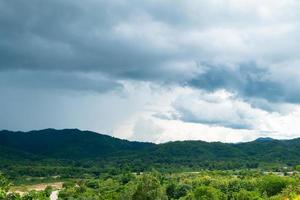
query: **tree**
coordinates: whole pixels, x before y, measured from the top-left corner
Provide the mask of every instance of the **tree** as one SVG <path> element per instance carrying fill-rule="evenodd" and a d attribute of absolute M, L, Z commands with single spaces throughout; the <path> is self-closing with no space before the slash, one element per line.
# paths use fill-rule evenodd
<path fill-rule="evenodd" d="M 88 188 L 97 189 L 99 188 L 99 182 L 96 180 L 88 180 L 85 184 Z"/>
<path fill-rule="evenodd" d="M 7 193 L 6 200 L 21 200 L 22 199 L 20 195 L 16 193 L 9 193 L 8 195 Z"/>
<path fill-rule="evenodd" d="M 298 171 L 300 171 L 300 165 L 296 165 L 298 166 L 295 166 L 295 170 Z"/>
<path fill-rule="evenodd" d="M 173 182 L 169 184 L 166 189 L 166 193 L 169 199 L 174 199 L 176 196 L 176 187 L 175 182 L 174 184 Z"/>
<path fill-rule="evenodd" d="M 223 193 L 219 190 L 213 187 L 209 186 L 199 186 L 193 191 L 193 195 L 195 200 L 221 200 L 225 199 L 225 197 Z"/>
<path fill-rule="evenodd" d="M 278 194 L 288 185 L 289 181 L 287 178 L 271 175 L 270 175 L 263 178 L 260 184 L 260 189 L 263 194 L 264 192 L 269 196 L 273 196 Z"/>
<path fill-rule="evenodd" d="M 191 186 L 185 184 L 181 184 L 177 185 L 173 182 L 169 184 L 166 189 L 166 193 L 169 199 L 178 199 L 181 197 L 187 196 L 186 195 L 191 188 Z"/>
<path fill-rule="evenodd" d="M 46 193 L 43 192 L 31 191 L 30 192 L 22 197 L 22 200 L 49 200 L 49 198 L 46 194 Z"/>
<path fill-rule="evenodd" d="M 135 192 L 132 197 L 133 200 L 165 200 L 168 198 L 167 197 L 162 187 L 161 186 L 159 181 L 157 177 L 156 177 L 151 174 L 143 174 L 141 178 L 140 179 Z"/>
<path fill-rule="evenodd" d="M 50 197 L 51 193 L 52 193 L 53 189 L 51 186 L 47 186 L 44 191 L 45 195 L 48 197 Z"/>
<path fill-rule="evenodd" d="M 282 195 L 285 199 L 289 199 L 298 200 L 300 199 L 300 183 L 295 184 L 291 185 L 290 185 L 287 187 L 282 191 Z"/>
<path fill-rule="evenodd" d="M 252 191 L 248 191 L 243 189 L 233 195 L 233 199 L 236 200 L 262 200 L 262 199 L 259 194 L 258 192 Z"/>
<path fill-rule="evenodd" d="M 124 186 L 126 184 L 135 178 L 133 174 L 129 172 L 124 172 L 126 173 L 122 173 L 120 177 L 120 181 Z"/>
<path fill-rule="evenodd" d="M 0 173 L 0 199 L 5 199 L 6 195 L 6 194 L 8 191 L 10 184 L 6 178 Z"/>

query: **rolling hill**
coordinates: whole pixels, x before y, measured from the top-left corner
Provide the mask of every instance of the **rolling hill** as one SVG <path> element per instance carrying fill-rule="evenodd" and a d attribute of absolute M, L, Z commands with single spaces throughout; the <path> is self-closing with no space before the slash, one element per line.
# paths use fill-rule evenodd
<path fill-rule="evenodd" d="M 36 131 L 22 132 L 0 131 L 0 170 L 14 168 L 12 171 L 16 171 L 12 164 L 18 166 L 18 170 L 25 174 L 29 172 L 27 168 L 23 169 L 25 167 L 32 164 L 44 167 L 48 169 L 54 166 L 56 174 L 58 170 L 57 166 L 65 168 L 66 166 L 75 168 L 99 170 L 104 171 L 108 169 L 115 168 L 121 169 L 125 168 L 134 171 L 142 171 L 154 168 L 165 170 L 186 170 L 209 169 L 229 169 L 252 168 L 260 167 L 268 165 L 275 166 L 292 166 L 300 163 L 300 139 L 283 140 L 265 139 L 260 139 L 250 142 L 234 144 L 230 143 L 195 141 L 179 141 L 160 144 L 128 141 L 97 133 L 88 131 L 81 131 L 77 129 L 66 129 L 62 130 L 48 129 Z"/>
<path fill-rule="evenodd" d="M 0 147 L 9 149 L 38 156 L 50 158 L 71 158 L 75 159 L 82 158 L 93 158 L 119 153 L 121 154 L 128 151 L 137 151 L 154 146 L 152 143 L 132 142 L 93 132 L 89 131 L 81 131 L 77 129 L 66 129 L 62 130 L 48 129 L 26 132 L 13 132 L 5 130 L 0 132 Z"/>

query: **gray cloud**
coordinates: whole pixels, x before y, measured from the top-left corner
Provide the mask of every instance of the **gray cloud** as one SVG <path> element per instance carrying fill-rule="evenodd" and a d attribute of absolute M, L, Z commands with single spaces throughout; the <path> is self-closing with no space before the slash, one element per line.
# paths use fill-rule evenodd
<path fill-rule="evenodd" d="M 240 120 L 234 121 L 234 120 L 222 118 L 215 116 L 211 118 L 207 117 L 206 113 L 198 113 L 189 109 L 181 107 L 176 107 L 177 111 L 179 114 L 178 119 L 185 122 L 198 123 L 214 126 L 225 127 L 235 129 L 247 129 L 251 130 L 255 128 L 250 124 L 244 121 L 243 120 L 244 115 L 243 113 L 238 117 L 242 119 Z M 222 113 L 217 113 L 220 114 Z"/>
<path fill-rule="evenodd" d="M 281 3 L 262 5 L 271 10 L 260 10 L 255 3 L 243 2 L 230 2 L 225 5 L 218 1 L 187 1 L 183 3 L 171 1 L 158 2 L 149 0 L 144 2 L 136 1 L 83 1 L 76 0 L 41 2 L 37 0 L 26 2 L 19 0 L 11 1 L 2 1 L 0 5 L 0 38 L 0 70 L 14 70 L 18 69 L 31 70 L 89 72 L 99 72 L 115 79 L 133 79 L 151 81 L 158 81 L 167 83 L 188 84 L 208 90 L 224 88 L 237 93 L 246 98 L 261 98 L 271 102 L 287 102 L 298 103 L 300 95 L 295 91 L 288 88 L 279 80 L 273 80 L 269 73 L 269 69 L 258 66 L 259 61 L 263 61 L 267 67 L 286 60 L 293 60 L 298 58 L 299 47 L 293 44 L 299 41 L 297 14 L 290 11 L 300 6 Z M 211 64 L 204 67 L 196 63 L 220 63 L 215 66 Z M 234 69 L 228 69 L 227 64 L 240 66 Z M 283 13 L 274 13 L 278 9 Z M 267 14 L 273 12 L 271 18 Z"/>
<path fill-rule="evenodd" d="M 132 140 L 143 141 L 156 141 L 159 137 L 163 131 L 163 129 L 159 126 L 154 123 L 151 119 L 145 119 L 141 118 L 137 120 L 133 129 L 133 134 L 131 137 Z"/>
<path fill-rule="evenodd" d="M 293 103 L 300 103 L 300 92 L 295 87 L 287 83 L 285 78 L 289 77 L 292 82 L 294 79 L 294 84 L 299 86 L 297 80 L 290 74 L 285 77 L 279 77 L 275 75 L 273 70 L 264 66 L 260 66 L 257 64 L 252 62 L 250 63 L 242 64 L 234 66 L 219 65 L 209 66 L 207 67 L 205 72 L 189 82 L 191 86 L 209 91 L 215 91 L 221 89 L 226 89 L 226 90 L 236 94 L 250 103 L 255 106 L 258 106 L 267 110 L 272 110 L 272 105 L 267 105 L 271 102 L 276 103 L 282 103 L 286 102 Z M 283 65 L 279 67 L 287 67 Z"/>
<path fill-rule="evenodd" d="M 49 72 L 41 71 L 5 71 L 0 73 L 0 88 L 21 89 L 30 89 L 46 91 L 49 90 L 54 90 L 61 91 L 59 90 L 80 91 L 88 91 L 100 93 L 106 92 L 112 90 L 120 90 L 123 88 L 122 84 L 104 77 L 99 74 L 86 74 L 70 72 L 63 72 L 65 73 L 54 71 Z"/>
<path fill-rule="evenodd" d="M 223 91 L 218 91 L 211 93 L 193 91 L 192 93 L 188 94 L 184 94 L 177 97 L 172 104 L 172 110 L 166 112 L 154 114 L 153 116 L 161 119 L 168 120 L 180 120 L 186 122 L 206 124 L 206 125 L 213 126 L 225 127 L 233 129 L 242 129 L 255 130 L 258 123 L 257 119 L 267 113 L 259 109 L 254 108 L 249 104 L 237 98 L 233 95 L 227 92 Z"/>
<path fill-rule="evenodd" d="M 106 93 L 112 90 L 123 90 L 122 81 L 132 81 L 138 85 L 139 81 L 154 83 L 163 87 L 170 86 L 185 86 L 209 93 L 224 89 L 235 95 L 236 99 L 250 104 L 254 109 L 259 108 L 269 112 L 279 111 L 282 104 L 300 104 L 300 84 L 299 38 L 300 27 L 299 16 L 300 3 L 295 1 L 276 1 L 272 2 L 246 1 L 193 0 L 181 1 L 168 0 L 164 1 L 147 0 L 143 1 L 134 0 L 130 1 L 120 0 L 85 0 L 55 0 L 43 2 L 39 0 L 10 0 L 0 2 L 0 88 L 4 97 L 6 91 L 24 92 L 28 89 L 34 92 L 45 91 L 51 93 L 55 90 Z M 251 108 L 235 109 L 236 101 L 231 102 L 232 111 L 220 102 L 200 101 L 201 105 L 214 106 L 219 110 L 208 110 L 205 114 L 200 110 L 194 111 L 189 108 L 189 104 L 183 105 L 178 102 L 173 106 L 178 115 L 171 114 L 172 119 L 176 118 L 185 121 L 236 128 L 252 129 L 254 120 Z M 218 113 L 228 112 L 227 118 L 220 117 Z M 196 108 L 199 103 L 192 102 Z"/>
<path fill-rule="evenodd" d="M 119 33 L 114 33 L 114 28 L 123 21 L 131 17 L 128 9 L 130 5 L 119 3 L 117 1 L 109 2 L 101 2 L 89 1 L 84 3 L 80 1 L 54 1 L 43 3 L 36 1 L 26 2 L 14 0 L 15 1 L 2 2 L 1 23 L 0 22 L 2 39 L 0 44 L 1 58 L 1 63 L 0 68 L 5 69 L 10 69 L 19 68 L 23 69 L 58 70 L 101 71 L 116 75 L 132 75 L 138 78 L 141 68 L 146 69 L 159 64 L 157 63 L 166 60 L 168 52 L 164 55 L 154 51 L 146 47 L 141 43 L 132 44 L 132 41 L 124 40 Z M 158 75 L 154 69 L 152 76 Z M 146 75 L 139 75 L 143 77 Z"/>

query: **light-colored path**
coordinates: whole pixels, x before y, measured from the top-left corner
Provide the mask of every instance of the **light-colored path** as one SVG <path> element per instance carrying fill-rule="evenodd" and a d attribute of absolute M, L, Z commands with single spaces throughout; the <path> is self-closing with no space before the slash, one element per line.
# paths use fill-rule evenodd
<path fill-rule="evenodd" d="M 30 191 L 34 190 L 35 191 L 44 191 L 47 186 L 51 186 L 53 189 L 53 190 L 50 196 L 50 200 L 57 200 L 58 198 L 58 194 L 60 189 L 62 189 L 63 182 L 54 182 L 52 183 L 43 183 L 31 185 L 30 185 L 12 186 L 9 192 L 12 192 L 20 194 L 22 196 Z"/>
<path fill-rule="evenodd" d="M 53 191 L 50 196 L 50 200 L 57 200 L 58 198 L 58 192 L 60 191 Z"/>

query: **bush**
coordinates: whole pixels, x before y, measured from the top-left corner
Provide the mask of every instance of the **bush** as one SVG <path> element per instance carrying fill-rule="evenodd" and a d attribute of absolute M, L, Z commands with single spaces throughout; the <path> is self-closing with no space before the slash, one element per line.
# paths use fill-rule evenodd
<path fill-rule="evenodd" d="M 199 186 L 193 191 L 193 195 L 195 200 L 221 200 L 226 199 L 225 195 L 218 189 L 215 188 L 210 186 Z"/>
<path fill-rule="evenodd" d="M 144 174 L 140 179 L 135 192 L 132 197 L 132 199 L 137 200 L 162 200 L 167 199 L 167 197 L 160 184 L 159 179 L 151 174 Z"/>
<path fill-rule="evenodd" d="M 270 175 L 263 178 L 260 184 L 260 189 L 262 193 L 266 193 L 269 196 L 273 196 L 278 194 L 288 185 L 290 181 L 286 178 L 273 175 Z"/>
<path fill-rule="evenodd" d="M 96 180 L 88 180 L 86 183 L 86 185 L 88 188 L 97 189 L 99 188 L 99 182 Z"/>
<path fill-rule="evenodd" d="M 5 199 L 6 195 L 6 194 L 8 191 L 10 184 L 6 178 L 0 173 L 0 199 Z"/>
<path fill-rule="evenodd" d="M 262 200 L 262 198 L 261 198 L 259 193 L 255 191 L 248 191 L 243 189 L 233 195 L 234 200 Z"/>

